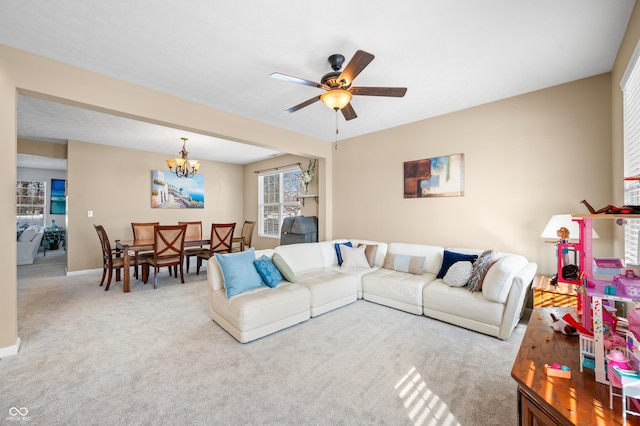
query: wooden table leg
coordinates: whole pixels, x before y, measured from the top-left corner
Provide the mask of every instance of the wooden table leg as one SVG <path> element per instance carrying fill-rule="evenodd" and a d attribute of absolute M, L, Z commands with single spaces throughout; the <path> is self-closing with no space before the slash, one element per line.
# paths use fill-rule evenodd
<path fill-rule="evenodd" d="M 124 251 L 124 262 L 123 273 L 124 277 L 123 278 L 123 291 L 126 292 L 130 292 L 130 259 L 129 250 L 127 249 L 125 250 Z"/>

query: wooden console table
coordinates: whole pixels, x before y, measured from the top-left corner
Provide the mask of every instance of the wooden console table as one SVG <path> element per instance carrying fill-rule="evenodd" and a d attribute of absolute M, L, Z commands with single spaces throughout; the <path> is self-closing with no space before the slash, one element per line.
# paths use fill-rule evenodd
<path fill-rule="evenodd" d="M 609 386 L 595 382 L 594 371 L 585 368 L 581 374 L 579 366 L 579 336 L 566 336 L 552 329 L 550 312 L 559 317 L 576 310 L 570 308 L 534 308 L 511 374 L 518 384 L 517 400 L 519 425 L 546 425 L 550 426 L 561 425 L 622 425 L 622 405 L 619 397 L 614 397 L 614 410 L 609 409 Z M 546 376 L 544 368 L 545 364 L 555 363 L 570 367 L 572 375 L 570 379 Z M 627 425 L 640 425 L 640 417 L 627 416 Z"/>

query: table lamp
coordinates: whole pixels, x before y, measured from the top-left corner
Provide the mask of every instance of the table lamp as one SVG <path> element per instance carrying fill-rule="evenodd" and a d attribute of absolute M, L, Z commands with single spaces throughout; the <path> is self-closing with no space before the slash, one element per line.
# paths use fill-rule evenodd
<path fill-rule="evenodd" d="M 556 242 L 559 238 L 557 232 L 560 228 L 564 227 L 569 230 L 569 240 L 579 240 L 579 228 L 578 223 L 572 220 L 572 214 L 556 214 L 550 218 L 540 237 L 553 240 L 552 242 Z M 592 239 L 597 239 L 599 236 L 596 231 L 592 227 Z"/>

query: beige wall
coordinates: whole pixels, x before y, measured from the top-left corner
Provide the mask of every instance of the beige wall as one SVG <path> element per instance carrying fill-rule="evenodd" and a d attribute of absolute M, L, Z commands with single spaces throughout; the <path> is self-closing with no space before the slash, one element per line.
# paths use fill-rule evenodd
<path fill-rule="evenodd" d="M 331 146 L 326 142 L 147 89 L 4 46 L 0 46 L 0 143 L 7 151 L 8 160 L 2 172 L 4 199 L 15 199 L 17 139 L 16 128 L 17 91 L 29 95 L 199 133 L 220 137 L 304 156 L 322 158 L 323 167 L 331 168 Z M 137 158 L 135 168 L 139 166 L 142 157 L 148 178 L 121 168 L 123 158 L 112 151 L 105 151 L 106 159 L 82 148 L 83 143 L 71 141 L 68 148 L 69 167 L 68 174 L 69 204 L 69 268 L 73 271 L 93 264 L 93 254 L 87 255 L 82 249 L 95 253 L 95 234 L 90 225 L 100 218 L 114 238 L 126 229 L 127 216 L 144 216 L 159 214 L 144 206 L 145 198 L 127 186 L 118 186 L 115 193 L 108 192 L 117 186 L 107 182 L 115 182 L 128 177 L 130 182 L 149 188 L 149 170 L 164 164 L 164 156 L 145 153 Z M 0 264 L 8 278 L 0 283 L 0 355 L 10 353 L 15 349 L 18 342 L 17 325 L 16 246 L 10 245 Z M 14 237 L 15 217 L 15 203 L 5 204 L 0 217 L 0 234 L 7 241 Z M 325 174 L 319 188 L 329 201 L 320 206 L 328 237 L 332 229 L 331 216 L 325 212 L 331 210 L 331 175 Z M 106 208 L 126 192 L 125 199 L 141 203 L 142 210 L 135 210 L 128 205 Z M 215 204 L 205 208 L 206 222 L 216 220 Z M 242 217 L 243 205 L 225 211 L 229 216 Z M 108 191 L 101 192 L 101 188 L 86 183 L 93 180 L 92 175 L 96 175 L 95 182 L 108 185 Z M 209 191 L 216 191 L 215 185 L 221 184 L 219 191 L 229 201 L 222 182 L 214 181 Z M 95 210 L 99 216 L 87 218 L 87 210 Z M 178 216 L 168 212 L 166 221 L 177 220 Z M 242 171 L 235 171 L 230 173 L 242 179 Z M 90 159 L 84 164 L 75 162 L 79 159 Z M 86 195 L 81 189 L 89 190 Z"/>
<path fill-rule="evenodd" d="M 334 153 L 334 236 L 364 238 L 376 240 L 426 243 L 451 247 L 470 247 L 519 253 L 538 263 L 540 272 L 553 273 L 555 260 L 553 245 L 544 243 L 540 235 L 551 215 L 561 213 L 587 213 L 579 202 L 585 198 L 597 207 L 611 202 L 611 112 L 610 74 L 605 74 L 462 111 L 344 141 Z M 465 191 L 463 197 L 403 199 L 403 162 L 464 152 Z M 603 237 L 595 248 L 610 252 L 611 226 L 598 226 L 598 232 Z"/>
<path fill-rule="evenodd" d="M 244 171 L 244 215 L 247 220 L 257 220 L 258 206 L 258 178 L 257 171 L 281 167 L 298 163 L 305 171 L 309 163 L 309 158 L 293 155 L 283 156 L 253 163 L 245 166 Z M 279 245 L 279 238 L 259 237 L 257 223 L 252 243 L 256 249 L 272 248 Z M 301 214 L 305 216 L 319 216 L 320 204 L 324 204 L 327 202 L 320 197 L 318 203 L 310 199 L 306 200 L 305 205 L 302 209 Z M 321 178 L 322 171 L 317 165 L 315 176 L 309 187 L 309 194 L 318 194 L 318 183 Z M 326 239 L 326 234 L 324 229 L 319 229 L 319 239 L 322 240 Z"/>
<path fill-rule="evenodd" d="M 204 177 L 205 209 L 151 209 L 151 170 L 166 170 L 166 155 L 69 140 L 68 149 L 67 193 L 68 197 L 68 269 L 72 272 L 102 267 L 101 251 L 93 224 L 99 224 L 104 226 L 111 240 L 132 238 L 131 222 L 159 222 L 163 224 L 174 224 L 180 221 L 203 221 L 203 233 L 208 234 L 212 222 L 243 222 L 243 166 L 202 160 L 199 174 Z M 93 211 L 93 217 L 88 217 L 87 211 Z M 239 225 L 237 235 L 241 234 Z"/>
<path fill-rule="evenodd" d="M 33 155 L 63 159 L 67 159 L 67 145 L 58 143 L 46 142 L 22 138 L 18 138 L 17 143 L 17 153 L 22 154 Z"/>

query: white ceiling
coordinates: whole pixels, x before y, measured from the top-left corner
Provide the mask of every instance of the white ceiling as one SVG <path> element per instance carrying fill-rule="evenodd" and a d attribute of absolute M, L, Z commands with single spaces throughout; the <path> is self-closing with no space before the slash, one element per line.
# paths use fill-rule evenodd
<path fill-rule="evenodd" d="M 335 139 L 335 112 L 318 102 L 289 115 L 283 111 L 321 93 L 321 89 L 290 83 L 268 77 L 273 71 L 315 81 L 330 70 L 326 57 L 339 52 L 349 60 L 358 48 L 375 54 L 375 59 L 355 80 L 357 86 L 400 86 L 409 88 L 404 98 L 355 96 L 351 103 L 359 117 L 348 122 L 339 116 L 340 139 L 354 137 L 610 71 L 634 5 L 634 0 L 435 0 L 391 1 L 354 0 L 330 4 L 299 0 L 277 0 L 266 2 L 226 2 L 207 0 L 176 2 L 105 0 L 0 0 L 0 43 L 48 57 L 283 128 L 331 142 Z M 22 96 L 19 101 L 19 137 L 62 142 L 73 139 L 173 154 L 180 149 L 180 136 L 186 136 L 191 157 L 244 164 L 280 153 L 160 127 Z"/>

